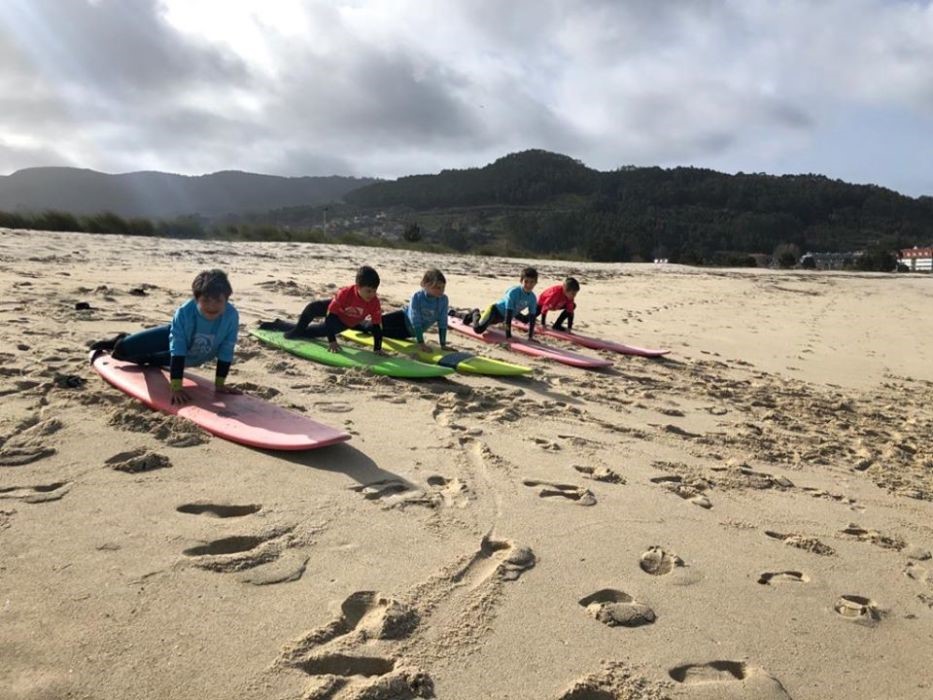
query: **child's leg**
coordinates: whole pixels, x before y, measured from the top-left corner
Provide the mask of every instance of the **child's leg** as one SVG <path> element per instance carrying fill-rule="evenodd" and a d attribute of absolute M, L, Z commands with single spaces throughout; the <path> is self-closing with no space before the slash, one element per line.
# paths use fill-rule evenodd
<path fill-rule="evenodd" d="M 382 331 L 384 337 L 399 339 L 407 339 L 411 337 L 409 333 L 405 320 L 405 311 L 398 310 L 390 313 L 382 315 Z M 366 330 L 371 332 L 371 324 L 367 324 Z M 361 323 L 360 329 L 364 329 Z"/>
<path fill-rule="evenodd" d="M 572 328 L 572 314 L 568 314 L 567 309 L 563 309 L 556 320 L 552 326 L 553 329 L 558 330 L 563 330 L 562 325 L 565 321 L 568 323 L 568 328 Z"/>
<path fill-rule="evenodd" d="M 113 358 L 140 364 L 150 364 L 168 366 L 171 360 L 169 348 L 170 326 L 165 325 L 144 330 L 125 337 L 117 342 L 112 352 Z"/>
<path fill-rule="evenodd" d="M 321 337 L 319 336 L 309 336 L 304 332 L 315 318 L 327 316 L 326 315 L 330 300 L 324 300 L 314 301 L 308 304 L 302 312 L 294 329 L 285 334 L 286 337 Z"/>
<path fill-rule="evenodd" d="M 484 310 L 479 318 L 474 321 L 473 326 L 473 330 L 477 333 L 483 333 L 490 325 L 504 321 L 504 317 L 494 303 Z"/>

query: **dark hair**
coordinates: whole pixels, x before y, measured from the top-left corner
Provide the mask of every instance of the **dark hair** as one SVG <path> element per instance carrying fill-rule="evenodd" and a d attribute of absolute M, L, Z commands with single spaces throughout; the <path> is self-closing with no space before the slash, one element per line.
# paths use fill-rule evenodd
<path fill-rule="evenodd" d="M 538 274 L 537 270 L 533 267 L 527 267 L 522 270 L 520 279 L 531 279 L 538 280 Z"/>
<path fill-rule="evenodd" d="M 376 270 L 369 266 L 364 265 L 359 268 L 356 274 L 355 283 L 358 287 L 366 287 L 374 289 L 377 289 L 380 283 L 380 279 Z"/>
<path fill-rule="evenodd" d="M 425 273 L 420 284 L 423 286 L 437 286 L 442 284 L 446 284 L 446 279 L 442 272 L 435 268 L 430 268 Z"/>
<path fill-rule="evenodd" d="M 197 300 L 202 297 L 213 298 L 219 298 L 223 297 L 228 298 L 232 295 L 233 291 L 230 283 L 225 272 L 219 269 L 212 269 L 200 272 L 195 278 L 192 284 L 192 293 Z"/>
<path fill-rule="evenodd" d="M 580 288 L 580 284 L 578 280 L 573 277 L 567 277 L 564 281 L 563 285 L 566 290 L 574 292 L 579 292 Z"/>

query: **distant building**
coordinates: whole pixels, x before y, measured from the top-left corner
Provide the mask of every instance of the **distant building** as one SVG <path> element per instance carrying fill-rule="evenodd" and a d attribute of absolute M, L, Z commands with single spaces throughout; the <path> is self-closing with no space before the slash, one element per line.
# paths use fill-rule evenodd
<path fill-rule="evenodd" d="M 897 262 L 899 266 L 903 265 L 911 271 L 924 271 L 929 272 L 933 271 L 933 247 L 920 248 L 916 246 L 910 249 L 900 250 Z"/>
<path fill-rule="evenodd" d="M 844 252 L 840 253 L 836 252 L 831 253 L 819 252 L 808 252 L 801 256 L 799 263 L 803 267 L 809 267 L 817 269 L 832 270 L 838 270 L 851 267 L 856 259 L 860 256 L 860 252 Z M 808 258 L 811 262 L 807 262 Z"/>

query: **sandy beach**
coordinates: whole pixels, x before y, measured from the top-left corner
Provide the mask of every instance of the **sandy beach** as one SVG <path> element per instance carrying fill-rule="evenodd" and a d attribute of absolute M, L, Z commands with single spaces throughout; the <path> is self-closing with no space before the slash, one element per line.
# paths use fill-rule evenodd
<path fill-rule="evenodd" d="M 810 699 L 933 698 L 933 344 L 929 327 L 933 276 L 721 269 L 500 259 L 307 244 L 189 241 L 0 230 L 0 699 L 259 698 L 325 700 L 414 698 L 599 700 L 681 698 Z M 262 345 L 244 332 L 262 319 L 295 317 L 307 302 L 349 284 L 361 263 L 377 267 L 384 310 L 400 308 L 430 266 L 443 270 L 452 307 L 491 304 L 532 263 L 540 270 L 539 291 L 573 273 L 582 283 L 575 331 L 672 352 L 663 361 L 580 350 L 614 360 L 612 369 L 590 372 L 519 356 L 451 334 L 454 347 L 535 367 L 529 377 L 505 379 L 459 375 L 419 383 L 324 367 Z M 185 421 L 152 412 L 104 382 L 87 364 L 89 341 L 168 322 L 197 272 L 210 266 L 228 271 L 243 325 L 230 380 L 249 392 L 352 433 L 347 443 L 306 452 L 271 453 L 212 438 Z"/>

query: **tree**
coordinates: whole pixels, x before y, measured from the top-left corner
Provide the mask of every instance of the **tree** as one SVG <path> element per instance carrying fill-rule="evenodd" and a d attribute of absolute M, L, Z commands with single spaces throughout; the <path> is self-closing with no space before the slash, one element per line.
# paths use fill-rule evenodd
<path fill-rule="evenodd" d="M 422 231 L 417 223 L 412 223 L 405 227 L 402 235 L 403 239 L 408 242 L 417 242 L 422 240 Z"/>

